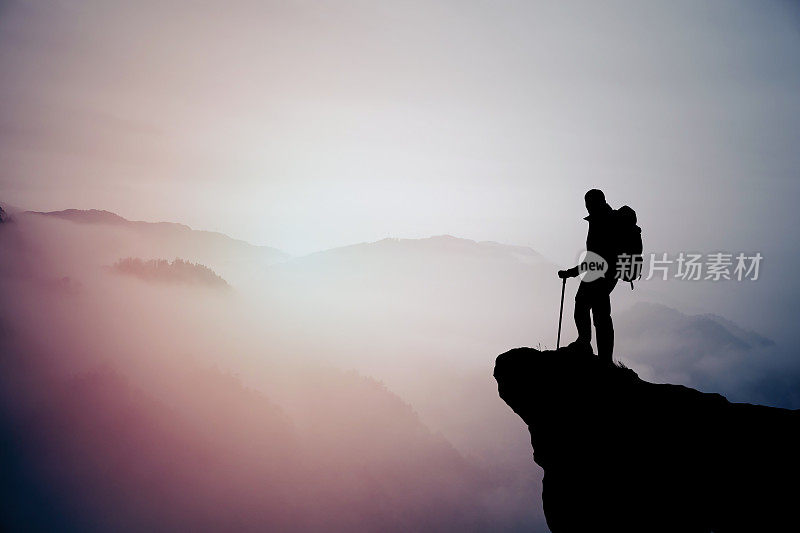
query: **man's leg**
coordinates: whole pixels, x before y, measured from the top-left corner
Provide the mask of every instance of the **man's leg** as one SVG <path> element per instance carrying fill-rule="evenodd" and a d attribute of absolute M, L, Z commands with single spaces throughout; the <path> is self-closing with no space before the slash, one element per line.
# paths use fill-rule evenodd
<path fill-rule="evenodd" d="M 594 282 L 603 285 L 597 286 L 598 291 L 593 291 L 592 312 L 592 317 L 596 332 L 598 357 L 603 361 L 610 363 L 613 361 L 614 333 L 611 313 L 610 294 L 616 284 L 616 280 L 601 279 Z"/>
<path fill-rule="evenodd" d="M 574 318 L 578 334 L 578 342 L 589 344 L 591 341 L 591 323 L 590 316 L 591 302 L 590 291 L 588 287 L 588 283 L 581 282 L 575 297 L 574 314 Z"/>

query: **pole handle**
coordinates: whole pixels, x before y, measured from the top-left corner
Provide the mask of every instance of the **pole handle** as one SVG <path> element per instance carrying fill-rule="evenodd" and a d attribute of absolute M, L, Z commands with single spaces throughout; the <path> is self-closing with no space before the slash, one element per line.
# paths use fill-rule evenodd
<path fill-rule="evenodd" d="M 559 319 L 558 325 L 557 344 L 556 349 L 558 350 L 560 346 L 560 340 L 561 330 L 563 311 L 564 295 L 566 282 L 566 278 L 562 278 L 561 300 L 560 304 Z"/>

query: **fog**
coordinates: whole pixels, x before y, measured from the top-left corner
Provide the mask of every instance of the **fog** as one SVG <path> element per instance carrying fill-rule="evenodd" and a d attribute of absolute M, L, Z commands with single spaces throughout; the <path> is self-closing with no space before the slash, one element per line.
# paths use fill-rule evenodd
<path fill-rule="evenodd" d="M 240 282 L 222 285 L 205 273 L 230 264 L 228 253 L 204 264 L 202 280 L 183 267 L 164 278 L 112 266 L 136 250 L 147 262 L 175 230 L 184 237 L 183 249 L 205 234 L 168 225 L 138 225 L 17 212 L 0 227 L 2 309 L 4 430 L 18 445 L 11 456 L 15 471 L 3 488 L 11 494 L 9 516 L 20 523 L 68 523 L 79 529 L 136 529 L 159 524 L 177 528 L 432 530 L 459 528 L 507 530 L 544 528 L 540 500 L 541 472 L 532 460 L 529 436 L 520 419 L 499 399 L 491 373 L 495 356 L 514 346 L 554 347 L 559 291 L 554 265 L 532 249 L 442 236 L 419 240 L 387 239 L 274 262 L 255 271 L 246 266 L 228 271 Z M 695 316 L 640 301 L 649 283 L 634 292 L 623 286 L 616 292 L 617 358 L 649 380 L 684 384 L 729 395 L 731 399 L 798 408 L 797 384 L 800 371 L 786 347 L 719 317 Z M 568 299 L 563 339 L 574 338 Z M 31 519 L 37 501 L 58 506 Z M 213 259 L 213 246 L 197 246 L 196 255 Z M 153 242 L 151 254 L 142 243 Z"/>
<path fill-rule="evenodd" d="M 621 283 L 612 295 L 617 359 L 650 381 L 677 383 L 724 394 L 732 400 L 798 408 L 798 231 L 800 100 L 800 12 L 794 2 L 525 2 L 227 2 L 224 7 L 202 2 L 22 1 L 0 2 L 0 201 L 12 219 L 0 225 L 0 380 L 2 435 L 10 443 L 1 516 L 11 524 L 66 529 L 527 530 L 545 530 L 540 504 L 541 472 L 532 461 L 528 431 L 499 398 L 491 374 L 495 356 L 514 346 L 555 347 L 560 283 L 554 272 L 574 265 L 585 240 L 583 192 L 599 186 L 613 207 L 629 204 L 637 213 L 646 253 L 763 253 L 759 281 L 642 280 L 633 291 Z M 566 284 L 563 343 L 577 336 L 571 317 L 577 281 Z"/>
<path fill-rule="evenodd" d="M 210 529 L 229 528 L 432 530 L 447 527 L 488 528 L 491 522 L 503 527 L 540 521 L 529 480 L 537 477 L 523 438 L 517 448 L 526 461 L 522 473 L 488 467 L 489 457 L 468 458 L 470 450 L 457 450 L 436 427 L 426 426 L 409 403 L 379 381 L 380 373 L 365 374 L 363 368 L 392 368 L 389 357 L 421 342 L 417 337 L 390 348 L 385 344 L 391 324 L 382 318 L 357 326 L 351 318 L 317 320 L 311 312 L 303 319 L 300 305 L 322 310 L 326 299 L 310 302 L 310 294 L 299 295 L 299 305 L 288 306 L 287 293 L 265 297 L 248 295 L 252 287 L 227 288 L 147 280 L 111 269 L 85 252 L 93 240 L 108 236 L 86 225 L 24 214 L 3 225 L 3 406 L 4 430 L 20 443 L 16 474 L 6 481 L 5 490 L 16 494 L 8 511 L 12 521 L 44 499 L 66 510 L 38 514 L 33 523 L 45 525 L 64 521 L 78 529 L 165 527 Z M 425 381 L 442 387 L 443 365 L 431 345 L 425 354 L 408 351 L 409 361 Z M 483 363 L 484 386 L 490 385 L 491 356 Z M 497 403 L 495 411 L 513 428 L 513 417 Z M 419 363 L 424 357 L 435 362 L 429 370 Z M 19 489 L 30 484 L 35 498 Z M 356 298 L 368 298 L 368 289 Z"/>

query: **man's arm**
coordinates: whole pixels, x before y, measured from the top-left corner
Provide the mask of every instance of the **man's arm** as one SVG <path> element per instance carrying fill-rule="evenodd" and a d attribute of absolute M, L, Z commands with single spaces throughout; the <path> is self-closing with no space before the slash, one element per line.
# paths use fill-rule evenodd
<path fill-rule="evenodd" d="M 571 277 L 575 277 L 579 275 L 578 265 L 574 267 L 566 270 L 559 270 L 558 273 L 558 277 L 564 279 Z"/>

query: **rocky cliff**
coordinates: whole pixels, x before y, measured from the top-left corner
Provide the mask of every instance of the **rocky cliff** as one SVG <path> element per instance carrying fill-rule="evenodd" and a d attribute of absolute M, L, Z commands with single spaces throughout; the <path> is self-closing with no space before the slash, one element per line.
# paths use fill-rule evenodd
<path fill-rule="evenodd" d="M 553 533 L 593 531 L 662 531 L 679 532 L 779 531 L 798 530 L 797 504 L 800 500 L 800 411 L 728 402 L 722 395 L 705 393 L 679 385 L 655 384 L 642 381 L 633 370 L 601 363 L 588 348 L 571 345 L 554 352 L 521 347 L 498 356 L 494 372 L 501 397 L 529 426 L 535 461 L 545 470 L 542 499 L 548 524 Z"/>

